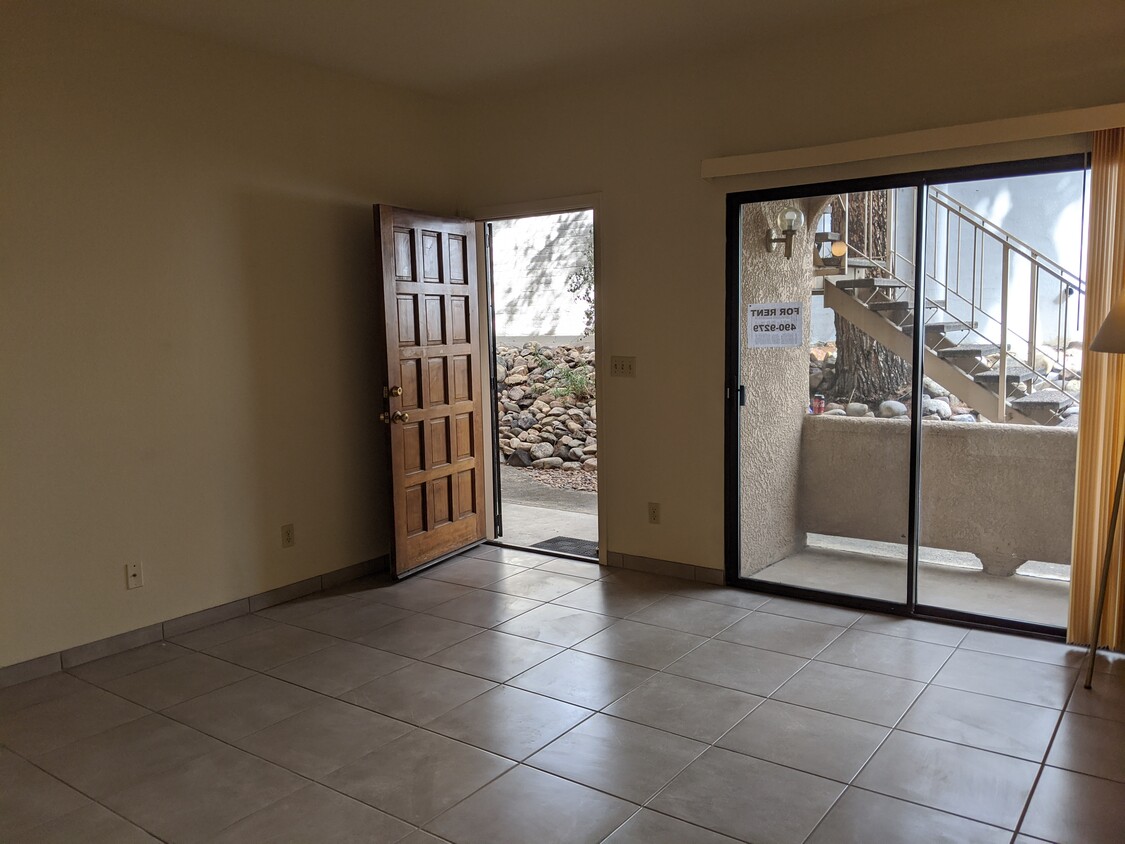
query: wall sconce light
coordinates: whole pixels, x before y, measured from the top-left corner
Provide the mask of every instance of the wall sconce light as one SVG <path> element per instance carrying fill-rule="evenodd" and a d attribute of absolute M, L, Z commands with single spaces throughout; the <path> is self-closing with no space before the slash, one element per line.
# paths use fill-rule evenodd
<path fill-rule="evenodd" d="M 779 227 L 770 229 L 767 241 L 767 251 L 772 252 L 777 251 L 777 244 L 785 243 L 785 258 L 791 258 L 792 252 L 792 240 L 797 231 L 805 222 L 805 215 L 797 206 L 787 206 L 779 212 L 777 220 Z"/>

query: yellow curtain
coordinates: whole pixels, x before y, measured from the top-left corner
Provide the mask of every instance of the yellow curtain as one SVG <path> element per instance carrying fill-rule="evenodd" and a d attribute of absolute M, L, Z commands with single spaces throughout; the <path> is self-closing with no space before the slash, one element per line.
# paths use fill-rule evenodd
<path fill-rule="evenodd" d="M 1068 637 L 1071 642 L 1089 644 L 1112 506 L 1118 464 L 1125 434 L 1125 356 L 1091 352 L 1087 348 L 1118 295 L 1125 289 L 1125 128 L 1095 132 L 1091 166 L 1089 251 L 1084 328 L 1084 345 L 1072 564 L 1072 577 Z M 1125 575 L 1123 560 L 1125 513 L 1119 523 L 1110 565 L 1111 573 L 1099 645 L 1125 650 Z"/>

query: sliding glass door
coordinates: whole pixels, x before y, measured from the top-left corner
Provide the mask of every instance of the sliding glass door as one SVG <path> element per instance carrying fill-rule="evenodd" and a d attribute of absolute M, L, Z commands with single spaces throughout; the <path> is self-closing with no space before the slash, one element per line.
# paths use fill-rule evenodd
<path fill-rule="evenodd" d="M 999 620 L 1048 632 L 1065 626 L 1081 362 L 1076 357 L 1082 302 L 1083 161 L 1069 158 L 977 170 L 926 174 L 735 195 L 728 202 L 728 579 L 751 588 L 894 611 L 960 618 Z"/>

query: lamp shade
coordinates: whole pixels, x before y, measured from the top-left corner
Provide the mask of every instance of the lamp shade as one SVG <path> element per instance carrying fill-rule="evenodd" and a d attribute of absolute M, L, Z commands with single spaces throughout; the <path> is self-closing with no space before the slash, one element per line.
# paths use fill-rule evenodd
<path fill-rule="evenodd" d="M 1102 324 L 1090 345 L 1090 350 L 1100 352 L 1119 354 L 1125 353 L 1125 295 L 1118 298 Z"/>

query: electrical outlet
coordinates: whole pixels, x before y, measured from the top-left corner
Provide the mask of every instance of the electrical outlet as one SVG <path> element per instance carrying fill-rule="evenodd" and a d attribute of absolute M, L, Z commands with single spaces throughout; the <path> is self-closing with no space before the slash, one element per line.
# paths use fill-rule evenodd
<path fill-rule="evenodd" d="M 648 522 L 651 524 L 660 524 L 660 503 L 649 502 L 647 506 L 648 516 Z"/>
<path fill-rule="evenodd" d="M 636 358 L 631 356 L 611 356 L 611 365 L 610 374 L 614 377 L 635 377 L 636 362 Z"/>
<path fill-rule="evenodd" d="M 127 590 L 130 589 L 138 588 L 143 586 L 143 569 L 140 562 L 135 562 L 125 564 Z"/>
<path fill-rule="evenodd" d="M 295 532 L 293 524 L 282 525 L 281 532 L 281 545 L 283 548 L 292 547 L 295 545 Z"/>

